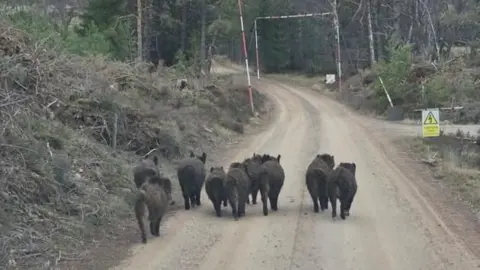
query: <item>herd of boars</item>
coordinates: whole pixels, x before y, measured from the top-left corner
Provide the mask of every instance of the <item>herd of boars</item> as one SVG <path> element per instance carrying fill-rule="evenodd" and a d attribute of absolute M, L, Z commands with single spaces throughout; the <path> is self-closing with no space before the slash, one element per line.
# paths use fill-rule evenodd
<path fill-rule="evenodd" d="M 250 204 L 250 194 L 253 204 L 257 204 L 257 196 L 259 192 L 263 208 L 263 213 L 266 217 L 269 212 L 268 202 L 272 211 L 278 211 L 278 199 L 285 180 L 285 173 L 280 162 L 281 154 L 276 157 L 266 154 L 260 155 L 254 153 L 252 157 L 247 158 L 241 162 L 232 162 L 227 170 L 220 166 L 213 166 L 207 171 L 205 165 L 207 157 L 206 152 L 197 157 L 191 150 L 189 157 L 181 161 L 177 169 L 177 175 L 183 198 L 185 210 L 201 205 L 201 191 L 203 186 L 217 216 L 222 217 L 221 208 L 230 205 L 234 219 L 236 220 L 245 215 L 246 204 Z M 335 169 L 335 160 L 333 155 L 325 153 L 316 155 L 306 169 L 305 179 L 307 188 L 311 196 L 314 212 L 328 210 L 328 202 L 330 202 L 332 210 L 332 219 L 337 217 L 337 198 L 340 203 L 340 216 L 342 220 L 350 215 L 350 209 L 357 191 L 356 173 L 356 164 L 341 162 Z M 153 160 L 147 159 L 142 160 L 133 170 L 134 182 L 139 191 L 135 203 L 135 213 L 141 233 L 141 237 L 143 244 L 147 242 L 143 219 L 147 208 L 150 231 L 153 236 L 159 236 L 160 223 L 169 205 L 176 203 L 172 199 L 172 185 L 170 179 L 161 176 L 158 167 L 158 158 L 154 156 Z"/>

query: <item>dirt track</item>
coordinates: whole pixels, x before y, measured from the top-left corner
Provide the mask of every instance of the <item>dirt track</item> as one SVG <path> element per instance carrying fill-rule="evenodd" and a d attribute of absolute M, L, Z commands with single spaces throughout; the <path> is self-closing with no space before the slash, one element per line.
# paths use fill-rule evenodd
<path fill-rule="evenodd" d="M 257 87 L 270 95 L 276 104 L 277 114 L 275 121 L 270 127 L 241 145 L 238 151 L 225 159 L 224 166 L 235 160 L 242 160 L 254 152 L 261 153 L 281 154 L 287 179 L 280 195 L 278 212 L 271 212 L 268 217 L 263 217 L 260 204 L 247 207 L 246 216 L 237 222 L 233 220 L 229 207 L 223 208 L 224 218 L 215 217 L 211 204 L 203 191 L 203 205 L 199 208 L 188 211 L 181 210 L 162 225 L 160 238 L 155 239 L 150 236 L 148 245 L 137 245 L 133 251 L 133 256 L 116 269 L 209 269 L 245 270 L 250 269 L 403 269 L 479 269 L 480 262 L 453 231 L 450 227 L 451 220 L 446 221 L 434 211 L 434 205 L 428 197 L 421 197 L 415 183 L 421 180 L 417 177 L 412 178 L 411 173 L 404 174 L 396 156 L 387 155 L 384 148 L 388 143 L 385 138 L 372 136 L 375 123 L 353 114 L 340 105 L 309 91 L 301 91 L 276 82 L 262 80 Z M 315 214 L 304 181 L 304 170 L 315 154 L 320 152 L 334 153 L 337 164 L 341 161 L 353 161 L 357 163 L 357 177 L 360 187 L 348 220 L 332 220 L 329 212 Z M 458 228 L 466 228 L 471 225 L 461 220 L 456 220 Z M 473 239 L 479 236 L 469 235 Z"/>

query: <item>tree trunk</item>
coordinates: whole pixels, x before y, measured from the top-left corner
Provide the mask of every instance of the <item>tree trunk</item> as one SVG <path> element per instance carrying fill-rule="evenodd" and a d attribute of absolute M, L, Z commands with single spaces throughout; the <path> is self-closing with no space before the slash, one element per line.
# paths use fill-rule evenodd
<path fill-rule="evenodd" d="M 437 59 L 440 55 L 437 36 L 434 22 L 432 18 L 431 13 L 428 6 L 427 5 L 423 0 L 422 3 L 427 14 L 429 28 L 426 28 L 432 30 L 427 32 L 429 32 L 429 36 L 430 38 L 429 43 L 432 44 L 434 51 L 432 54 L 435 53 L 437 57 L 436 57 Z"/>
<path fill-rule="evenodd" d="M 206 70 L 207 76 L 210 76 L 211 72 L 212 63 L 213 57 L 213 49 L 215 46 L 216 40 L 218 33 L 216 30 L 212 37 L 211 43 L 209 44 L 207 58 L 207 63 Z"/>
<path fill-rule="evenodd" d="M 376 61 L 375 54 L 375 45 L 373 33 L 372 19 L 371 12 L 371 0 L 367 0 L 367 13 L 368 27 L 369 39 L 370 59 L 370 63 L 372 67 L 374 65 Z"/>
<path fill-rule="evenodd" d="M 379 60 L 384 59 L 384 41 L 385 39 L 383 35 L 377 35 L 376 38 L 374 34 L 374 42 L 376 42 L 376 60 Z M 375 12 L 373 18 L 375 22 L 375 25 L 376 33 L 384 29 L 380 26 L 381 2 L 381 0 L 375 0 Z"/>
<path fill-rule="evenodd" d="M 201 34 L 200 55 L 200 71 L 204 74 L 205 74 L 205 70 L 206 50 L 206 11 L 207 13 L 205 0 L 201 0 Z"/>
<path fill-rule="evenodd" d="M 154 60 L 152 56 L 155 50 L 153 44 L 156 44 L 154 43 L 153 34 L 153 13 L 154 15 L 153 6 L 153 0 L 144 0 L 145 12 L 144 16 L 145 20 L 143 28 L 144 28 L 143 33 L 144 37 L 143 35 L 144 40 L 142 54 L 144 56 L 144 60 L 150 61 Z"/>
<path fill-rule="evenodd" d="M 334 15 L 334 24 L 336 32 L 337 52 L 336 51 L 337 59 L 337 67 L 338 79 L 339 91 L 342 91 L 341 85 L 342 73 L 341 56 L 340 35 L 339 19 L 338 15 L 337 4 L 337 0 L 332 0 L 333 11 Z"/>
<path fill-rule="evenodd" d="M 182 11 L 182 18 L 181 37 L 181 46 L 180 48 L 183 53 L 185 53 L 186 49 L 187 33 L 187 18 L 188 14 L 189 2 L 188 0 L 184 0 L 183 2 Z"/>
<path fill-rule="evenodd" d="M 142 2 L 141 0 L 137 0 L 137 55 L 138 61 L 142 61 L 143 60 L 143 56 L 142 52 L 143 48 L 142 35 Z"/>

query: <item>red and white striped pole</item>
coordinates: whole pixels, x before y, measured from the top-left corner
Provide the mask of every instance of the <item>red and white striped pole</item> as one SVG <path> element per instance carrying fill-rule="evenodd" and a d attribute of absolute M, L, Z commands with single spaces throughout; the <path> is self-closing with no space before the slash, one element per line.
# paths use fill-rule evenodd
<path fill-rule="evenodd" d="M 247 50 L 246 45 L 246 40 L 245 36 L 244 25 L 242 7 L 242 1 L 238 0 L 238 4 L 240 17 L 241 30 L 242 34 L 243 47 L 243 51 L 245 59 L 245 63 L 247 76 L 248 89 L 249 93 L 249 97 L 252 113 L 254 116 L 255 114 L 252 91 L 250 75 L 249 67 Z"/>
<path fill-rule="evenodd" d="M 334 23 L 336 34 L 337 50 L 336 54 L 337 56 L 337 64 L 338 82 L 338 86 L 339 92 L 342 92 L 342 74 L 341 55 L 340 35 L 340 29 L 339 31 L 340 24 L 338 15 L 337 8 L 338 7 L 334 6 L 335 10 L 334 15 Z"/>
<path fill-rule="evenodd" d="M 259 51 L 258 47 L 257 22 L 259 20 L 281 19 L 299 18 L 312 17 L 320 17 L 333 14 L 330 12 L 326 12 L 324 13 L 318 13 L 298 14 L 291 15 L 273 16 L 257 17 L 254 22 L 255 39 L 256 53 L 257 73 L 257 79 L 260 79 L 259 62 Z"/>

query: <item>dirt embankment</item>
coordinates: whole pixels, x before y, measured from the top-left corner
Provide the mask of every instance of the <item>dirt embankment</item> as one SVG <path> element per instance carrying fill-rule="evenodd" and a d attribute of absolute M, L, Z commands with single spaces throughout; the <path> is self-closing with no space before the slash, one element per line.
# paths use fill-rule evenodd
<path fill-rule="evenodd" d="M 149 152 L 160 156 L 161 172 L 172 178 L 177 202 L 179 190 L 172 165 L 191 150 L 196 152 L 204 151 L 211 155 L 217 146 L 226 144 L 237 138 L 250 123 L 250 108 L 247 91 L 229 75 L 216 75 L 202 87 L 197 79 L 168 69 L 152 74 L 147 71 L 147 67 L 107 61 L 99 57 L 86 58 L 55 52 L 41 46 L 8 25 L 0 23 L 0 153 L 0 268 L 24 268 L 39 269 L 65 265 L 82 260 L 92 263 L 82 265 L 83 269 L 94 267 L 94 261 L 90 259 L 106 245 L 128 245 L 132 239 L 127 232 L 136 233 L 132 207 L 134 189 L 131 168 L 140 158 Z M 265 113 L 265 98 L 254 90 L 255 105 L 261 116 Z M 187 78 L 187 87 L 181 91 L 176 85 L 179 78 Z"/>
<path fill-rule="evenodd" d="M 433 138 L 404 138 L 398 142 L 410 151 L 412 157 L 420 163 L 423 163 L 427 171 L 435 178 L 439 188 L 442 189 L 446 196 L 454 200 L 459 204 L 467 207 L 476 214 L 476 219 L 480 220 L 480 145 L 477 136 L 470 136 L 460 131 L 454 134 Z"/>

